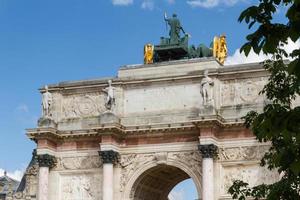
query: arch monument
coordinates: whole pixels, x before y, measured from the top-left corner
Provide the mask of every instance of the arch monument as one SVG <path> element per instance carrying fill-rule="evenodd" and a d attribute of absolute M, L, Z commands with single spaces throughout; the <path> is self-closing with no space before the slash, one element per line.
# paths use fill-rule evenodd
<path fill-rule="evenodd" d="M 36 142 L 37 148 L 14 199 L 65 200 L 167 200 L 169 193 L 175 185 L 191 177 L 196 187 L 199 199 L 208 200 L 230 199 L 227 190 L 234 179 L 241 179 L 255 185 L 265 182 L 269 183 L 278 179 L 277 174 L 259 166 L 260 159 L 270 146 L 257 142 L 250 131 L 243 126 L 242 117 L 250 110 L 261 110 L 264 104 L 268 103 L 264 96 L 257 95 L 269 77 L 261 64 L 248 64 L 223 67 L 215 58 L 197 58 L 142 65 L 130 65 L 121 67 L 116 77 L 101 79 L 63 82 L 43 87 L 39 91 L 48 98 L 42 100 L 46 115 L 41 116 L 37 127 L 27 130 L 28 137 Z"/>

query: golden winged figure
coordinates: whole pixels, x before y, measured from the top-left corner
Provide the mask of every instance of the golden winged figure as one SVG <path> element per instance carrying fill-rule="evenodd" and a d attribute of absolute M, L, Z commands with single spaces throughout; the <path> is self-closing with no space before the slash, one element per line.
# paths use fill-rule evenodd
<path fill-rule="evenodd" d="M 149 64 L 153 63 L 154 51 L 154 46 L 151 44 L 146 44 L 144 47 L 144 62 L 145 64 Z"/>
<path fill-rule="evenodd" d="M 227 49 L 226 36 L 224 34 L 219 37 L 217 36 L 214 37 L 213 46 L 213 56 L 223 65 L 227 56 Z"/>

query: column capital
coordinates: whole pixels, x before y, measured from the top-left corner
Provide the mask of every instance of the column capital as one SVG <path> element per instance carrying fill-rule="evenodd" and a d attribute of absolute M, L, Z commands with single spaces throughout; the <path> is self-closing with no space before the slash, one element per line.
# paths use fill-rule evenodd
<path fill-rule="evenodd" d="M 115 151 L 111 150 L 107 150 L 105 151 L 100 151 L 98 152 L 100 157 L 101 157 L 103 163 L 109 163 L 114 164 L 118 161 L 119 157 L 119 153 Z"/>
<path fill-rule="evenodd" d="M 207 144 L 203 145 L 199 145 L 198 148 L 201 153 L 203 158 L 212 158 L 216 157 L 218 152 L 217 153 L 218 147 L 216 145 L 212 144 Z"/>
<path fill-rule="evenodd" d="M 56 158 L 54 156 L 47 154 L 40 154 L 42 155 L 37 155 L 37 160 L 40 168 L 41 167 L 47 167 L 51 168 L 55 166 L 56 164 Z"/>

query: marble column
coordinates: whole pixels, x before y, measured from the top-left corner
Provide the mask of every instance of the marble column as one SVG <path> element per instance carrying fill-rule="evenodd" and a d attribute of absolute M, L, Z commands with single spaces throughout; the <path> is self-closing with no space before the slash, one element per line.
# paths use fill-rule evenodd
<path fill-rule="evenodd" d="M 49 169 L 55 166 L 56 161 L 55 157 L 48 154 L 43 154 L 41 155 L 37 155 L 37 159 L 39 166 L 39 170 L 38 189 L 38 200 L 48 200 L 48 188 L 49 180 L 48 182 L 49 176 Z"/>
<path fill-rule="evenodd" d="M 113 185 L 114 174 L 113 170 L 114 164 L 118 161 L 119 153 L 112 150 L 108 150 L 106 151 L 99 151 L 99 154 L 102 160 L 103 164 L 103 169 L 102 196 L 102 200 L 113 200 L 113 193 L 114 193 L 113 189 L 114 183 Z"/>
<path fill-rule="evenodd" d="M 216 146 L 213 144 L 208 144 L 206 145 L 199 145 L 199 151 L 201 152 L 202 156 L 202 200 L 214 200 L 214 177 L 213 173 L 214 169 L 214 164 L 213 160 L 214 158 L 217 154 L 217 146 Z"/>

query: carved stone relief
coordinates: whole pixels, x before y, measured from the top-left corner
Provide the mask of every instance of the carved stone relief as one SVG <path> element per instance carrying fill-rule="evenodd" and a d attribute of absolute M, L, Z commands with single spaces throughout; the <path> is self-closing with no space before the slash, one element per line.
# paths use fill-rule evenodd
<path fill-rule="evenodd" d="M 121 155 L 120 163 L 121 169 L 122 167 L 120 185 L 120 190 L 123 191 L 129 179 L 134 173 L 137 169 L 146 164 L 153 161 L 157 162 L 157 164 L 167 163 L 169 161 L 175 161 L 183 164 L 190 169 L 196 174 L 200 175 L 201 177 L 201 161 L 202 159 L 200 153 L 197 151 L 191 151 L 187 152 L 165 152 L 149 154 L 129 154 Z"/>
<path fill-rule="evenodd" d="M 245 82 L 244 82 L 241 87 L 243 88 L 240 92 L 240 98 L 242 101 L 248 103 L 246 102 L 252 103 L 250 102 L 255 102 L 258 97 L 259 90 L 259 86 L 254 82 L 249 80 Z"/>
<path fill-rule="evenodd" d="M 102 164 L 101 159 L 100 160 L 99 156 L 89 156 L 83 157 L 58 157 L 57 160 L 57 165 L 55 169 L 58 170 L 66 170 L 83 169 L 87 169 L 100 168 Z"/>
<path fill-rule="evenodd" d="M 241 160 L 239 161 L 250 160 L 256 160 L 258 161 L 263 157 L 264 153 L 271 147 L 268 145 L 264 145 L 262 146 L 256 146 L 236 147 L 227 147 L 219 148 L 219 160 L 222 161 L 234 161 Z"/>
<path fill-rule="evenodd" d="M 63 175 L 62 178 L 61 185 L 62 193 L 61 200 L 96 200 L 101 199 L 101 187 L 99 187 L 101 182 L 100 178 L 102 178 L 98 175 L 94 174 L 79 174 L 73 175 L 75 174 L 71 175 Z"/>
<path fill-rule="evenodd" d="M 168 153 L 168 159 L 172 159 L 182 163 L 192 170 L 195 173 L 199 175 L 200 178 L 201 174 L 202 168 L 201 169 L 202 163 L 202 159 L 201 155 L 199 151 L 190 151 L 188 152 L 174 152 Z"/>
<path fill-rule="evenodd" d="M 242 180 L 250 184 L 248 185 L 251 186 L 255 186 L 263 183 L 268 184 L 272 183 L 278 180 L 279 178 L 279 174 L 275 171 L 271 171 L 265 167 L 261 167 L 257 164 L 258 165 L 252 165 L 240 166 L 236 165 L 232 166 L 227 166 L 222 169 L 222 174 L 223 174 L 222 178 L 221 193 L 223 195 L 228 195 L 227 192 L 229 188 L 232 184 L 234 180 Z"/>
<path fill-rule="evenodd" d="M 96 116 L 105 111 L 105 98 L 103 94 L 99 93 L 92 93 L 94 94 L 89 94 L 78 96 L 68 96 L 64 97 L 62 104 L 63 119 L 64 118 L 74 118 L 85 117 Z"/>
<path fill-rule="evenodd" d="M 236 92 L 235 84 L 233 83 L 229 83 L 225 84 L 222 84 L 221 87 L 221 99 L 222 105 L 230 105 L 235 104 L 236 99 L 235 101 L 236 96 L 235 92 Z"/>
<path fill-rule="evenodd" d="M 120 164 L 120 165 L 122 169 L 120 183 L 120 190 L 123 191 L 130 177 L 138 167 L 146 164 L 154 160 L 155 160 L 155 154 L 127 154 L 125 155 L 121 155 Z"/>
<path fill-rule="evenodd" d="M 266 81 L 264 77 L 259 79 L 255 79 L 233 80 L 225 81 L 221 84 L 220 89 L 221 105 L 224 106 L 243 104 L 255 103 L 261 100 L 262 100 L 258 94 L 262 89 Z"/>

